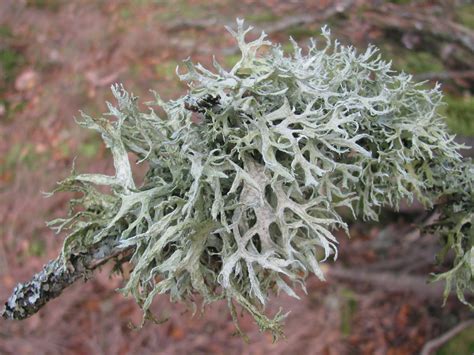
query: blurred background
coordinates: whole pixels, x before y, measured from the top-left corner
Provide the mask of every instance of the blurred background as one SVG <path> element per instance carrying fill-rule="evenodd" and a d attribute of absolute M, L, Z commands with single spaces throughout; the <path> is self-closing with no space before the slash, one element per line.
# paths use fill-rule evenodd
<path fill-rule="evenodd" d="M 41 192 L 53 190 L 56 182 L 69 174 L 74 157 L 78 156 L 75 166 L 82 172 L 113 172 L 109 154 L 97 134 L 79 128 L 73 120 L 80 109 L 93 116 L 106 111 L 105 101 L 112 99 L 109 88 L 112 83 L 121 82 L 144 102 L 152 98 L 148 89 L 155 89 L 165 98 L 176 98 L 186 93 L 186 87 L 176 79 L 175 68 L 186 57 L 210 67 L 213 53 L 228 68 L 239 59 L 236 45 L 223 29 L 224 24 L 234 26 L 236 17 L 244 18 L 257 29 L 250 36 L 257 36 L 262 29 L 289 50 L 289 35 L 302 44 L 319 34 L 321 25 L 328 24 L 335 38 L 363 49 L 370 43 L 377 44 L 384 58 L 393 60 L 393 67 L 413 74 L 416 81 L 427 80 L 426 87 L 440 81 L 447 98 L 443 110 L 450 130 L 463 142 L 472 143 L 474 134 L 474 4 L 470 1 L 414 1 L 342 0 L 338 1 L 244 0 L 140 0 L 120 1 L 80 0 L 0 0 L 0 301 L 4 303 L 16 282 L 26 280 L 59 252 L 62 240 L 45 227 L 45 222 L 66 213 L 67 194 L 44 199 Z M 138 332 L 129 325 L 141 322 L 141 312 L 132 300 L 124 298 L 113 290 L 121 286 L 120 277 L 110 277 L 107 266 L 87 283 L 79 282 L 29 320 L 20 323 L 0 320 L 0 354 L 210 354 L 416 354 L 428 342 L 441 336 L 473 315 L 452 296 L 443 308 L 440 285 L 426 285 L 427 274 L 447 268 L 434 265 L 434 256 L 439 247 L 434 236 L 421 236 L 414 227 L 427 219 L 420 207 L 403 207 L 401 212 L 384 211 L 379 223 L 351 223 L 351 240 L 341 233 L 340 260 L 326 266 L 328 282 L 322 283 L 310 277 L 307 296 L 300 292 L 301 301 L 283 297 L 276 297 L 268 311 L 275 312 L 280 305 L 291 312 L 286 322 L 286 340 L 272 345 L 270 335 L 260 333 L 249 317 L 242 315 L 242 327 L 249 335 L 249 344 L 233 335 L 234 329 L 224 303 L 208 307 L 204 316 L 194 316 L 182 306 L 170 304 L 165 296 L 156 300 L 154 310 L 169 321 L 161 325 L 148 324 Z M 471 354 L 474 350 L 474 327 L 467 327 L 439 348 L 438 354 Z"/>

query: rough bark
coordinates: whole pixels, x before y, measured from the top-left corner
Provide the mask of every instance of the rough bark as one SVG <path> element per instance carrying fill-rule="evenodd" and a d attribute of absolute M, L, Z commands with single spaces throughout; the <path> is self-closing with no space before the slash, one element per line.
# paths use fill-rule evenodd
<path fill-rule="evenodd" d="M 109 260 L 127 251 L 127 249 L 120 248 L 116 238 L 107 238 L 102 242 L 82 253 L 70 257 L 66 266 L 61 255 L 57 258 L 47 263 L 41 271 L 33 276 L 31 280 L 25 283 L 19 283 L 14 289 L 12 294 L 5 304 L 4 308 L 0 313 L 3 318 L 11 320 L 23 320 L 38 312 L 43 306 L 51 300 L 57 297 L 68 287 L 81 278 L 86 279 L 90 276 L 95 269 Z"/>
<path fill-rule="evenodd" d="M 31 316 L 36 313 L 51 300 L 59 296 L 68 287 L 81 278 L 86 279 L 90 277 L 94 270 L 106 262 L 122 254 L 128 254 L 132 251 L 131 247 L 126 248 L 122 248 L 119 243 L 119 237 L 107 236 L 100 242 L 90 247 L 85 251 L 68 257 L 66 266 L 64 259 L 61 255 L 46 264 L 41 271 L 34 275 L 30 281 L 17 284 L 0 314 L 3 318 L 11 320 L 22 320 Z M 209 96 L 203 99 L 198 100 L 188 97 L 186 103 L 188 109 L 194 112 L 201 113 L 205 112 L 205 109 L 212 107 L 218 103 L 219 98 Z"/>

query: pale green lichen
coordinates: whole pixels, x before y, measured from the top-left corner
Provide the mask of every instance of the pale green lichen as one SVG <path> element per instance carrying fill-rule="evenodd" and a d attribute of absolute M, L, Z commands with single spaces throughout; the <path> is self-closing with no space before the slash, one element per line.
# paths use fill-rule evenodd
<path fill-rule="evenodd" d="M 446 279 L 448 287 L 454 286 L 463 301 L 463 291 L 473 288 L 473 219 L 472 164 L 463 162 L 438 110 L 442 97 L 439 87 L 428 91 L 412 81 L 411 75 L 394 73 L 389 64 L 379 58 L 376 48 L 370 47 L 362 53 L 331 40 L 327 28 L 322 29 L 323 44 L 318 47 L 314 41 L 304 51 L 293 41 L 294 55 L 285 56 L 280 46 L 273 45 L 264 35 L 248 43 L 244 38 L 248 30 L 239 19 L 237 31 L 229 30 L 238 42 L 242 57 L 229 72 L 214 61 L 214 72 L 186 61 L 187 73 L 178 75 L 190 86 L 188 96 L 165 102 L 157 94 L 148 111 L 140 111 L 135 97 L 119 86 L 112 87 L 119 106 L 109 105 L 109 118 L 92 118 L 84 114 L 80 124 L 99 132 L 112 152 L 116 171 L 115 176 L 73 173 L 58 189 L 80 191 L 84 197 L 74 201 L 70 219 L 53 221 L 53 226 L 72 230 L 64 243 L 63 256 L 66 262 L 69 255 L 111 236 L 120 236 L 123 246 L 134 246 L 133 270 L 121 292 L 133 296 L 146 312 L 155 295 L 168 293 L 173 301 L 194 302 L 197 293 L 205 303 L 227 298 L 232 316 L 236 319 L 235 301 L 250 312 L 262 329 L 280 334 L 281 314 L 270 320 L 263 312 L 269 295 L 282 290 L 295 298 L 294 286 L 303 286 L 309 272 L 324 280 L 320 263 L 337 256 L 337 241 L 333 234 L 334 228 L 348 229 L 340 214 L 340 208 L 348 208 L 358 217 L 375 220 L 382 205 L 396 208 L 401 200 L 417 198 L 430 208 L 443 194 L 458 199 L 441 225 L 434 228 L 442 232 L 446 249 L 453 249 L 456 255 L 454 269 L 436 277 Z M 148 164 L 148 172 L 140 185 L 134 180 L 128 154 L 134 153 L 142 164 Z M 113 192 L 106 194 L 95 185 L 107 185 Z M 160 116 L 152 109 L 157 104 L 165 114 Z"/>

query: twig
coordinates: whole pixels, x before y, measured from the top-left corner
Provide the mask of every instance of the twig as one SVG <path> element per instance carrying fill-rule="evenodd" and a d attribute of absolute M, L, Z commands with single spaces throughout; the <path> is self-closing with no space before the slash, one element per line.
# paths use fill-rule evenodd
<path fill-rule="evenodd" d="M 409 31 L 426 34 L 430 35 L 434 37 L 455 42 L 462 46 L 472 53 L 474 53 L 474 31 L 451 21 L 436 17 L 425 11 L 414 11 L 408 7 L 392 5 L 386 5 L 374 10 L 365 12 L 364 17 L 367 21 L 381 28 L 400 31 Z"/>
<path fill-rule="evenodd" d="M 345 11 L 357 1 L 353 0 L 340 0 L 335 2 L 318 13 L 297 15 L 289 17 L 286 17 L 267 26 L 263 26 L 263 28 L 257 28 L 257 30 L 262 30 L 269 34 L 285 31 L 289 28 L 313 23 L 317 21 L 325 20 L 337 14 Z M 171 23 L 167 27 L 167 31 L 180 31 L 190 29 L 204 29 L 219 25 L 230 25 L 226 22 L 215 19 L 181 19 Z"/>
<path fill-rule="evenodd" d="M 215 18 L 208 19 L 182 19 L 174 21 L 165 28 L 169 31 L 181 31 L 189 29 L 204 29 L 215 26 L 219 25 L 226 24 L 226 23 L 219 21 Z"/>
<path fill-rule="evenodd" d="M 413 270 L 415 264 L 417 268 L 418 267 L 431 264 L 433 260 L 434 251 L 428 249 L 428 251 L 417 251 L 413 253 L 407 255 L 403 257 L 399 257 L 394 259 L 384 260 L 374 263 L 368 265 L 367 268 L 373 271 L 381 271 L 396 270 L 403 269 L 404 273 L 408 270 Z"/>
<path fill-rule="evenodd" d="M 432 72 L 422 73 L 414 75 L 414 78 L 421 81 L 426 80 L 445 80 L 468 79 L 474 79 L 474 70 L 466 70 L 464 71 L 450 71 L 436 72 Z"/>
<path fill-rule="evenodd" d="M 93 271 L 108 261 L 130 250 L 120 247 L 116 238 L 111 237 L 103 239 L 104 241 L 91 247 L 88 251 L 72 256 L 68 259 L 68 265 L 64 265 L 61 254 L 58 258 L 49 262 L 44 266 L 43 270 L 38 273 L 29 281 L 25 283 L 19 283 L 15 288 L 0 314 L 3 318 L 11 320 L 23 320 L 38 312 L 46 303 L 60 295 L 62 291 L 81 278 L 87 279 Z"/>
<path fill-rule="evenodd" d="M 474 326 L 474 319 L 470 319 L 462 322 L 455 327 L 450 330 L 439 337 L 431 340 L 426 343 L 422 349 L 420 355 L 429 355 L 433 353 L 433 352 L 444 344 L 452 338 L 461 332 L 465 329 L 469 327 Z"/>
<path fill-rule="evenodd" d="M 8 271 L 8 266 L 7 262 L 5 249 L 3 243 L 3 241 L 0 241 L 0 275 Z"/>
<path fill-rule="evenodd" d="M 371 284 L 380 289 L 384 289 L 391 292 L 409 292 L 425 298 L 438 299 L 442 297 L 443 291 L 443 285 L 437 283 L 428 284 L 425 278 L 415 276 L 403 275 L 387 272 L 369 272 L 360 270 L 340 268 L 341 267 L 331 267 L 328 271 L 328 278 L 333 277 L 338 279 L 360 283 L 366 283 Z"/>
<path fill-rule="evenodd" d="M 281 32 L 293 27 L 314 23 L 314 22 L 326 20 L 330 18 L 339 13 L 343 13 L 357 1 L 354 0 L 343 0 L 339 1 L 336 1 L 331 5 L 327 7 L 323 10 L 315 14 L 305 14 L 298 16 L 289 17 L 276 22 L 271 25 L 264 28 L 266 33 L 274 33 Z"/>

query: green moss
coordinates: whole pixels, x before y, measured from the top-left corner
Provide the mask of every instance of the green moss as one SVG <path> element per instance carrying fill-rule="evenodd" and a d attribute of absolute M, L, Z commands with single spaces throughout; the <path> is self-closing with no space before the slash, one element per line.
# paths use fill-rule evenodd
<path fill-rule="evenodd" d="M 120 15 L 122 19 L 129 19 L 132 15 L 132 13 L 130 9 L 128 8 L 124 8 L 120 10 Z"/>
<path fill-rule="evenodd" d="M 25 62 L 24 58 L 20 51 L 14 48 L 11 44 L 14 38 L 11 28 L 7 26 L 0 26 L 0 93 L 6 89 L 7 85 L 11 83 L 17 74 L 20 68 Z"/>
<path fill-rule="evenodd" d="M 388 2 L 400 5 L 404 5 L 409 4 L 413 1 L 411 0 L 389 0 Z"/>
<path fill-rule="evenodd" d="M 427 52 L 416 52 L 411 55 L 407 56 L 406 61 L 406 67 L 407 71 L 414 73 L 432 72 L 436 72 L 444 70 L 444 66 L 440 59 Z"/>
<path fill-rule="evenodd" d="M 171 2 L 163 2 L 163 11 L 158 12 L 155 19 L 162 21 L 175 21 L 181 19 L 201 19 L 206 18 L 210 15 L 211 9 L 207 6 L 203 4 L 194 4 L 190 2 L 182 0 L 178 0 Z"/>
<path fill-rule="evenodd" d="M 299 40 L 311 37 L 314 37 L 318 35 L 320 31 L 318 28 L 318 30 L 312 29 L 306 26 L 296 26 L 289 29 L 288 28 L 287 34 L 296 40 Z"/>
<path fill-rule="evenodd" d="M 13 120 L 16 115 L 17 114 L 23 111 L 27 104 L 27 102 L 25 101 L 12 102 L 2 98 L 0 98 L 0 105 L 3 105 L 5 109 L 5 113 L 3 117 L 1 119 L 2 122 L 5 122 Z M 1 93 L 1 87 L 0 89 L 0 95 Z"/>
<path fill-rule="evenodd" d="M 137 77 L 141 75 L 143 71 L 143 66 L 138 62 L 136 63 L 132 63 L 129 68 L 129 75 L 133 77 Z"/>
<path fill-rule="evenodd" d="M 87 140 L 82 144 L 79 146 L 78 151 L 79 149 L 79 154 L 85 157 L 90 158 L 97 156 L 98 153 L 100 149 L 102 143 L 98 137 L 94 136 Z"/>
<path fill-rule="evenodd" d="M 21 67 L 24 63 L 24 59 L 22 55 L 18 52 L 10 48 L 0 48 L 0 73 L 3 74 L 4 82 L 8 83 L 12 81 L 18 71 L 19 67 Z M 0 91 L 3 86 L 0 81 Z"/>
<path fill-rule="evenodd" d="M 0 174 L 5 172 L 6 170 L 11 168 L 15 166 L 15 162 L 20 154 L 21 146 L 20 144 L 14 144 L 5 155 L 3 159 L 1 160 L 0 161 Z"/>
<path fill-rule="evenodd" d="M 436 72 L 442 71 L 444 67 L 441 61 L 430 53 L 426 52 L 421 52 L 405 51 L 405 53 L 394 59 L 394 63 L 397 69 L 405 71 L 408 73 L 412 73 L 417 74 L 417 73 Z"/>
<path fill-rule="evenodd" d="M 285 42 L 287 43 L 282 44 L 282 50 L 283 50 L 285 54 L 292 54 L 294 50 L 294 49 L 293 45 L 289 42 Z"/>
<path fill-rule="evenodd" d="M 404 71 L 408 73 L 414 74 L 430 72 L 438 72 L 444 70 L 444 66 L 441 60 L 429 52 L 425 51 L 416 51 L 407 49 L 391 43 L 384 43 L 380 45 L 381 54 L 384 58 L 392 61 L 394 69 L 400 71 Z"/>
<path fill-rule="evenodd" d="M 46 10 L 55 12 L 58 11 L 61 6 L 63 2 L 60 0 L 27 0 L 26 3 L 27 6 L 35 8 L 42 10 Z"/>
<path fill-rule="evenodd" d="M 158 76 L 158 79 L 162 79 L 169 80 L 174 79 L 176 76 L 175 71 L 176 73 L 176 67 L 180 64 L 176 61 L 172 60 L 173 61 L 164 62 L 156 65 L 155 67 L 155 71 Z"/>
<path fill-rule="evenodd" d="M 470 97 L 466 98 L 462 98 L 450 96 L 446 96 L 445 100 L 447 104 L 442 110 L 444 115 L 446 116 L 446 120 L 449 128 L 454 133 L 460 134 L 464 136 L 474 136 L 474 98 Z"/>
<path fill-rule="evenodd" d="M 251 22 L 258 23 L 266 23 L 276 21 L 280 18 L 279 16 L 270 11 L 264 11 L 266 12 L 262 12 L 246 15 L 247 19 Z"/>
<path fill-rule="evenodd" d="M 36 240 L 31 241 L 28 248 L 28 252 L 30 256 L 32 256 L 41 257 L 43 254 L 44 256 L 46 246 L 44 240 L 38 239 L 34 239 Z"/>
<path fill-rule="evenodd" d="M 466 329 L 451 340 L 440 349 L 437 353 L 437 355 L 465 354 L 474 354 L 474 326 Z"/>
<path fill-rule="evenodd" d="M 23 111 L 27 105 L 27 102 L 25 101 L 21 101 L 13 103 L 9 102 L 5 102 L 5 105 L 8 113 L 11 114 L 17 114 Z"/>
<path fill-rule="evenodd" d="M 466 4 L 466 5 L 458 7 L 456 11 L 457 18 L 460 23 L 465 26 L 471 29 L 474 29 L 474 5 L 472 4 Z"/>
<path fill-rule="evenodd" d="M 0 26 L 0 38 L 11 38 L 13 36 L 12 33 L 11 29 L 7 26 Z"/>
<path fill-rule="evenodd" d="M 352 329 L 352 324 L 353 318 L 357 310 L 357 301 L 355 293 L 349 289 L 343 289 L 341 292 L 341 310 L 340 308 L 341 316 L 341 333 L 345 336 L 350 336 Z"/>

